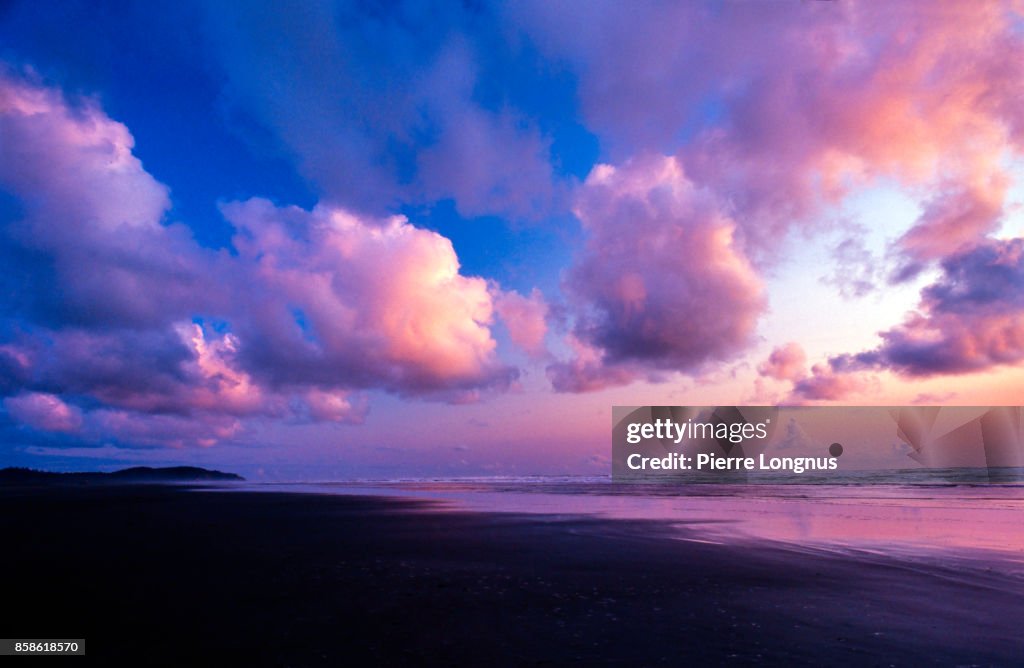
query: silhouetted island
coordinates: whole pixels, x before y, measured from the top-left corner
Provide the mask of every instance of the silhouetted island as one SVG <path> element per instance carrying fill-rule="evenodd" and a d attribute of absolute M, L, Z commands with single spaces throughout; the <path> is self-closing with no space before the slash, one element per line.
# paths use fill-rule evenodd
<path fill-rule="evenodd" d="M 53 472 L 13 467 L 0 469 L 0 484 L 40 484 L 63 483 L 85 484 L 104 483 L 164 483 L 244 481 L 244 478 L 236 474 L 190 466 L 164 467 L 157 468 L 141 466 L 128 468 L 112 472 Z"/>

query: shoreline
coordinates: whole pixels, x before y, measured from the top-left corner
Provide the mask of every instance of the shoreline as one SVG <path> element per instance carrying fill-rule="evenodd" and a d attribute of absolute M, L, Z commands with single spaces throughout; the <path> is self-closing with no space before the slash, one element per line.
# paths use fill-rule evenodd
<path fill-rule="evenodd" d="M 980 497 L 973 492 L 949 494 L 947 488 L 899 488 L 890 486 L 846 487 L 841 488 L 749 485 L 720 485 L 683 488 L 661 486 L 645 489 L 627 485 L 543 485 L 445 481 L 428 482 L 247 484 L 223 489 L 336 496 L 347 495 L 420 500 L 437 504 L 437 510 L 587 517 L 641 522 L 652 520 L 684 524 L 710 542 L 785 545 L 831 552 L 867 553 L 880 550 L 904 557 L 937 561 L 951 558 L 998 562 L 1007 576 L 1024 577 L 1024 539 L 1019 519 L 1024 511 L 1024 500 L 1017 489 L 988 490 Z"/>
<path fill-rule="evenodd" d="M 0 490 L 0 528 L 10 541 L 2 559 L 12 608 L 21 611 L 9 637 L 85 636 L 89 655 L 115 663 L 140 659 L 165 666 L 211 656 L 254 665 L 328 665 L 357 659 L 388 663 L 525 663 L 674 664 L 680 661 L 855 665 L 867 663 L 1014 665 L 1024 651 L 1018 628 L 1024 608 L 1024 588 L 1019 581 L 982 568 L 934 566 L 883 554 L 809 554 L 771 544 L 715 545 L 686 534 L 685 523 L 441 510 L 411 499 L 238 491 L 211 493 L 195 487 L 122 486 Z M 45 601 L 38 614 L 27 605 Z"/>

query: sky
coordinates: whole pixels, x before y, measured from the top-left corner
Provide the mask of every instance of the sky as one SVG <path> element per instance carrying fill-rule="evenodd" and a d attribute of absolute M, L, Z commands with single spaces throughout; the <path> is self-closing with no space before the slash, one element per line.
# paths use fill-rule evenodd
<path fill-rule="evenodd" d="M 608 473 L 613 405 L 1016 405 L 1024 382 L 1024 6 L 1019 2 L 485 2 L 69 2 L 52 5 L 17 1 L 0 4 L 0 445 L 0 464 L 66 471 L 184 463 L 233 470 L 255 480 Z"/>

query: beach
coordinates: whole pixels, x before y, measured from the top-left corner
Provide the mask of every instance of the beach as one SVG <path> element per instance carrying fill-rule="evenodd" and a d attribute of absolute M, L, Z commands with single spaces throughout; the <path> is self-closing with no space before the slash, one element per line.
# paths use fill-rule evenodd
<path fill-rule="evenodd" d="M 1024 585 L 1015 575 L 982 559 L 932 561 L 873 552 L 821 550 L 778 540 L 709 541 L 680 521 L 621 519 L 581 515 L 463 511 L 421 499 L 312 493 L 240 491 L 151 485 L 113 486 L 8 487 L 0 491 L 0 522 L 7 547 L 2 556 L 10 637 L 85 637 L 88 656 L 93 662 L 172 666 L 213 660 L 234 665 L 336 665 L 349 662 L 450 664 L 545 665 L 570 663 L 636 665 L 751 663 L 857 665 L 1019 665 L 1024 649 L 1018 627 L 1024 611 Z"/>

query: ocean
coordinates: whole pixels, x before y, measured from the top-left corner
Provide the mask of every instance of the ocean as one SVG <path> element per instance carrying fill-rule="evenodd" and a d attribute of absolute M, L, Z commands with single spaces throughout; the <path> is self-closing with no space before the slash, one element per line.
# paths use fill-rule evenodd
<path fill-rule="evenodd" d="M 873 553 L 931 560 L 983 560 L 1012 578 L 1024 576 L 1024 469 L 915 469 L 911 470 L 847 472 L 825 476 L 769 476 L 740 483 L 710 483 L 646 484 L 613 482 L 610 477 L 539 476 L 458 478 L 418 478 L 243 485 L 242 489 L 326 494 L 384 496 L 425 501 L 432 510 L 540 515 L 552 521 L 583 516 L 632 522 L 655 521 L 674 527 L 680 540 L 725 544 L 757 544 L 764 541 L 802 551 L 839 551 L 867 556 Z"/>

